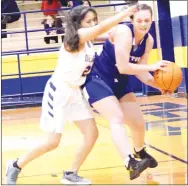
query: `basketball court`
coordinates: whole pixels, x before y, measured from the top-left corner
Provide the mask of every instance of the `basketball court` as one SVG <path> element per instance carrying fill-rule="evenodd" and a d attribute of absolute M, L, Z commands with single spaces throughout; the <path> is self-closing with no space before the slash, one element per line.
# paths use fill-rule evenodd
<path fill-rule="evenodd" d="M 156 158 L 159 163 L 158 167 L 153 169 L 149 168 L 142 173 L 140 177 L 132 181 L 129 180 L 129 172 L 123 167 L 123 163 L 113 144 L 112 144 L 108 122 L 103 117 L 96 115 L 97 126 L 99 130 L 99 137 L 92 151 L 80 170 L 80 175 L 91 179 L 93 184 L 169 184 L 187 184 L 187 101 L 183 98 L 175 98 L 160 96 L 153 96 L 149 97 L 142 97 L 138 98 L 142 111 L 143 111 L 147 129 L 146 136 L 146 144 L 148 152 Z M 2 150 L 2 170 L 3 184 L 6 164 L 7 160 L 14 159 L 18 157 L 45 138 L 45 134 L 39 129 L 40 106 L 35 108 L 30 108 L 7 110 L 2 111 L 2 135 L 3 139 Z M 75 125 L 67 123 L 60 146 L 55 150 L 33 161 L 25 167 L 19 176 L 18 184 L 59 184 L 62 176 L 63 170 L 70 168 L 75 152 L 81 141 L 82 136 Z M 130 141 L 132 145 L 131 136 Z"/>
<path fill-rule="evenodd" d="M 155 91 L 134 81 L 132 83 L 138 86 L 139 94 L 137 98 L 138 102 L 143 113 L 146 124 L 146 139 L 145 141 L 148 153 L 155 157 L 159 164 L 155 169 L 147 168 L 137 179 L 130 181 L 129 177 L 129 173 L 123 165 L 123 162 L 111 140 L 109 125 L 108 121 L 103 117 L 95 113 L 94 114 L 99 132 L 99 137 L 93 149 L 79 171 L 79 175 L 87 178 L 91 180 L 93 184 L 125 184 L 130 185 L 134 184 L 147 185 L 176 185 L 188 185 L 187 176 L 187 167 L 188 163 L 187 156 L 187 98 L 184 97 L 187 91 L 187 82 L 185 74 L 187 67 L 187 44 L 186 37 L 187 21 L 187 15 L 179 14 L 169 17 L 168 11 L 165 12 L 163 6 L 167 7 L 165 3 L 168 1 L 150 1 L 154 14 L 154 23 L 151 30 L 155 40 L 155 43 L 149 59 L 148 64 L 152 64 L 161 59 L 167 59 L 176 62 L 177 65 L 182 68 L 183 76 L 183 80 L 175 95 L 171 96 L 145 96 Z M 62 43 L 52 43 L 49 47 L 44 42 L 45 31 L 36 31 L 42 29 L 41 20 L 44 19 L 42 12 L 39 10 L 28 13 L 25 5 L 24 5 L 26 12 L 23 14 L 21 19 L 8 27 L 7 32 L 13 32 L 7 38 L 3 40 L 2 49 L 2 109 L 2 150 L 2 184 L 5 184 L 5 174 L 7 161 L 18 158 L 46 138 L 46 133 L 42 131 L 39 126 L 41 110 L 41 100 L 45 84 L 54 70 L 57 61 L 59 48 Z M 64 170 L 70 169 L 78 146 L 82 143 L 82 135 L 74 123 L 67 123 L 64 130 L 62 139 L 58 148 L 36 159 L 24 167 L 18 178 L 17 184 L 25 185 L 33 184 L 40 185 L 38 184 L 50 185 L 61 184 L 61 179 Z M 103 20 L 121 10 L 122 6 L 117 7 L 116 5 L 108 7 L 110 1 L 100 1 L 103 6 L 96 8 L 102 21 Z M 172 19 L 172 35 L 169 34 L 169 27 L 165 24 L 161 26 L 162 23 L 161 18 Z M 167 85 L 170 80 L 160 73 L 156 77 L 164 80 L 163 85 Z M 132 140 L 128 127 L 129 139 L 133 148 Z M 96 51 L 100 51 L 102 46 L 96 45 Z M 24 33 L 31 28 L 33 32 Z M 170 86 L 176 86 L 179 82 L 178 81 Z M 177 7 L 174 3 L 174 10 L 177 11 Z M 39 1 L 35 2 L 39 8 Z M 157 2 L 161 9 L 157 9 Z M 183 11 L 183 4 L 182 2 L 181 9 Z M 97 6 L 99 1 L 96 1 Z"/>

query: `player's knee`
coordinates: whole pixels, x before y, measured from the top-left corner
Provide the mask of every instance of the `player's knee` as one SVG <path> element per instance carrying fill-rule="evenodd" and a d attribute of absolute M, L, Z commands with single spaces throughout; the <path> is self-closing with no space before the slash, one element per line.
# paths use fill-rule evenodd
<path fill-rule="evenodd" d="M 123 112 L 118 112 L 118 113 L 113 115 L 110 119 L 110 123 L 120 123 L 118 124 L 124 123 L 124 117 Z"/>
<path fill-rule="evenodd" d="M 52 139 L 54 140 L 48 141 L 47 148 L 48 146 L 48 150 L 52 150 L 56 149 L 59 145 L 60 141 L 56 139 Z"/>

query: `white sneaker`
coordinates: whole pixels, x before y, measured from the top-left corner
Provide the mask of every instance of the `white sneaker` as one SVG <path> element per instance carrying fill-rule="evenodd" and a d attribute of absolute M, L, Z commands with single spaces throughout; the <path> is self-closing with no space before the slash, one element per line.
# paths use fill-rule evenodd
<path fill-rule="evenodd" d="M 61 183 L 66 184 L 84 184 L 88 185 L 93 183 L 89 180 L 84 178 L 77 175 L 77 172 L 72 172 L 64 171 L 63 176 L 61 182 Z"/>
<path fill-rule="evenodd" d="M 13 166 L 14 162 L 16 162 L 16 160 L 14 160 L 9 162 L 8 161 L 7 169 L 6 169 L 5 184 L 12 185 L 16 185 L 16 183 L 18 176 L 21 171 L 21 170 Z"/>

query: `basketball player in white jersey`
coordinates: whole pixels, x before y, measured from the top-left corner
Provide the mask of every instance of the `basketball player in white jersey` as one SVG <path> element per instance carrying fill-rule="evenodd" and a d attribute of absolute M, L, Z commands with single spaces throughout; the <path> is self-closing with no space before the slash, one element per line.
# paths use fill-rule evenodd
<path fill-rule="evenodd" d="M 62 134 L 63 129 L 65 124 L 68 120 L 72 121 L 77 125 L 84 137 L 84 141 L 77 153 L 71 170 L 64 173 L 62 181 L 64 183 L 68 182 L 74 184 L 91 184 L 90 180 L 85 179 L 77 175 L 77 172 L 91 150 L 97 138 L 98 132 L 93 117 L 90 112 L 86 102 L 83 98 L 80 87 L 85 82 L 86 76 L 90 70 L 93 63 L 94 56 L 94 52 L 91 41 L 96 37 L 104 33 L 123 20 L 127 16 L 133 15 L 136 10 L 134 7 L 124 10 L 116 15 L 97 24 L 97 20 L 98 20 L 96 11 L 90 7 L 80 6 L 74 8 L 68 13 L 65 34 L 64 43 L 60 50 L 59 55 L 58 63 L 54 73 L 47 83 L 45 88 L 42 105 L 42 111 L 40 127 L 49 134 L 45 142 L 39 145 L 18 159 L 10 162 L 7 167 L 6 176 L 5 180 L 7 184 L 16 184 L 18 176 L 24 166 L 33 160 L 46 153 L 58 147 Z"/>

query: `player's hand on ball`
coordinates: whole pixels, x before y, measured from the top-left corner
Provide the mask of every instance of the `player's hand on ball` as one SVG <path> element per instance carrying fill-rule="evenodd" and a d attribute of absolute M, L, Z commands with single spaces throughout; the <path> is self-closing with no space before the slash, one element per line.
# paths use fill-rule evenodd
<path fill-rule="evenodd" d="M 167 66 L 171 63 L 170 62 L 165 60 L 162 60 L 156 63 L 151 65 L 151 71 L 161 70 L 164 71 L 167 69 L 163 68 Z"/>

